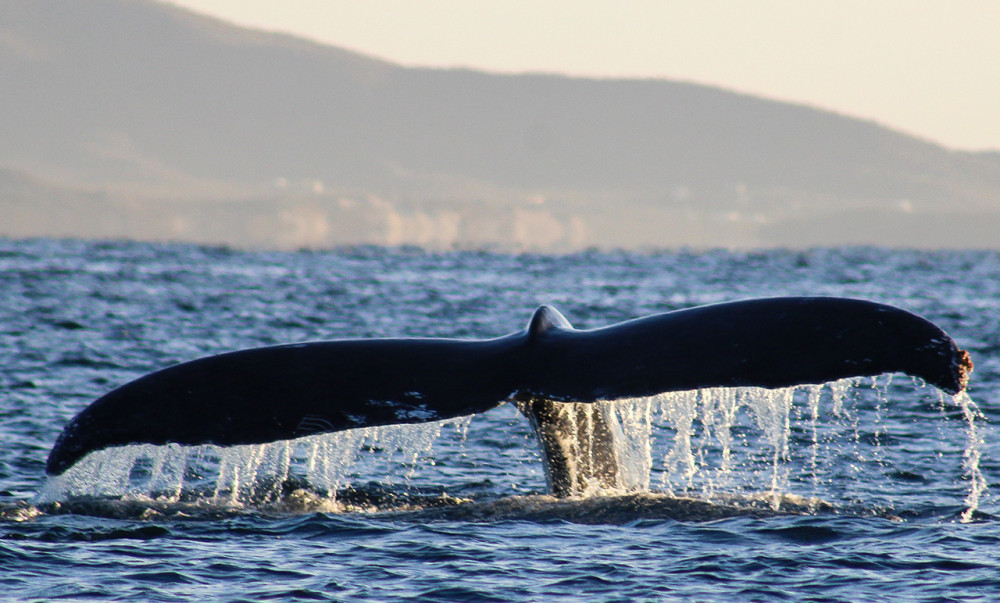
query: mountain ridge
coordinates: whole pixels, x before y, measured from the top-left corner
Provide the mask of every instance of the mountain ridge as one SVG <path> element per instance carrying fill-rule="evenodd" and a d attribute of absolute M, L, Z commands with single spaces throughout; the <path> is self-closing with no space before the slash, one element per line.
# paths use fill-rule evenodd
<path fill-rule="evenodd" d="M 702 244 L 721 215 L 745 222 L 736 244 L 761 242 L 756 224 L 769 224 L 772 242 L 775 223 L 854 211 L 991 215 L 1000 211 L 1000 154 L 959 152 L 848 116 L 691 83 L 664 80 L 579 78 L 544 74 L 493 74 L 464 69 L 411 68 L 282 34 L 248 30 L 168 4 L 146 0 L 90 0 L 69 5 L 51 0 L 9 0 L 0 7 L 0 66 L 8 83 L 0 103 L 0 165 L 76 190 L 102 190 L 112 197 L 154 203 L 180 199 L 209 202 L 249 200 L 264 208 L 267 200 L 331 205 L 374 198 L 426 216 L 456 211 L 468 223 L 479 207 L 504 202 L 521 211 L 546 212 L 561 225 L 574 216 L 591 225 L 577 243 L 595 242 L 596 220 L 613 219 L 626 239 L 629 219 L 671 219 L 695 213 L 706 230 Z M 642 244 L 686 244 L 683 228 L 659 241 L 651 231 Z"/>

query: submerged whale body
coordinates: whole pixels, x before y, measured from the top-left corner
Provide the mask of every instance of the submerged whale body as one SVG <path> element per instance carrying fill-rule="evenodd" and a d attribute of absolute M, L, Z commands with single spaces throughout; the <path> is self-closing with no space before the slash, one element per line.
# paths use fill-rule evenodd
<path fill-rule="evenodd" d="M 944 331 L 925 319 L 895 307 L 854 299 L 797 297 L 746 300 L 658 314 L 592 330 L 576 330 L 555 308 L 541 306 L 523 331 L 489 340 L 423 339 L 418 338 L 342 340 L 274 346 L 230 352 L 172 366 L 132 381 L 96 400 L 69 422 L 51 450 L 46 469 L 50 475 L 60 475 L 89 453 L 106 448 L 134 444 L 233 445 L 258 444 L 362 427 L 444 420 L 482 412 L 513 401 L 530 420 L 542 449 L 550 490 L 560 497 L 580 492 L 592 480 L 614 487 L 619 465 L 614 451 L 615 427 L 593 402 L 708 387 L 751 386 L 774 388 L 892 372 L 911 374 L 953 395 L 965 389 L 973 363 Z M 574 435 L 579 445 L 567 448 L 565 435 Z"/>

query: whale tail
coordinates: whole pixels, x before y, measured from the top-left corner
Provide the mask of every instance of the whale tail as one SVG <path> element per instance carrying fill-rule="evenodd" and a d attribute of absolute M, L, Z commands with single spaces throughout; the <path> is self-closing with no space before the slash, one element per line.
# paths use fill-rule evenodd
<path fill-rule="evenodd" d="M 506 402 L 514 402 L 531 421 L 544 454 L 551 490 L 561 495 L 579 492 L 590 479 L 613 488 L 618 462 L 614 455 L 614 427 L 599 411 L 566 413 L 565 403 L 585 403 L 707 387 L 754 386 L 772 388 L 893 372 L 910 374 L 953 394 L 965 389 L 973 363 L 941 328 L 904 310 L 871 302 L 838 298 L 770 298 L 704 306 L 641 318 L 593 330 L 576 330 L 555 308 L 539 307 L 524 331 L 490 340 L 410 339 L 343 340 L 257 348 L 202 358 L 159 370 L 115 389 L 88 406 L 67 424 L 48 457 L 46 472 L 58 476 L 92 451 L 133 444 L 237 445 L 257 444 L 361 427 L 442 420 L 483 412 Z M 587 447 L 587 466 L 573 462 L 581 451 L 564 444 L 570 432 Z"/>

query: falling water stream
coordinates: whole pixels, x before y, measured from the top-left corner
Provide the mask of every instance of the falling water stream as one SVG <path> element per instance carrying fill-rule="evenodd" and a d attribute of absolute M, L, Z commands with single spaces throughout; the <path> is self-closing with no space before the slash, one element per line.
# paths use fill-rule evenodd
<path fill-rule="evenodd" d="M 811 511 L 846 504 L 865 504 L 864 495 L 842 487 L 840 492 L 822 487 L 833 482 L 827 468 L 846 464 L 858 473 L 864 464 L 884 465 L 882 442 L 886 435 L 878 431 L 889 376 L 868 386 L 857 380 L 775 389 L 753 388 L 713 388 L 598 403 L 613 421 L 621 476 L 614 490 L 595 484 L 584 492 L 583 497 L 632 495 L 653 492 L 710 502 L 764 504 L 774 511 L 790 508 Z M 338 493 L 359 486 L 355 481 L 364 475 L 381 483 L 407 486 L 417 469 L 433 470 L 435 442 L 445 433 L 463 440 L 474 416 L 457 420 L 411 425 L 363 428 L 261 445 L 219 446 L 140 445 L 108 449 L 92 453 L 63 475 L 49 478 L 35 503 L 42 504 L 87 500 L 175 503 L 232 509 L 251 509 L 309 500 L 303 510 L 392 512 L 420 507 L 421 502 L 395 497 L 369 500 L 365 507 L 338 500 Z M 979 468 L 983 442 L 978 423 L 982 417 L 973 401 L 965 393 L 949 398 L 938 393 L 940 406 L 951 404 L 961 410 L 968 436 L 960 465 L 968 484 L 963 521 L 972 518 L 986 485 Z M 870 436 L 863 442 L 854 394 L 867 389 L 875 398 Z M 571 405 L 566 412 L 588 412 L 586 405 Z M 792 447 L 793 431 L 806 445 Z"/>

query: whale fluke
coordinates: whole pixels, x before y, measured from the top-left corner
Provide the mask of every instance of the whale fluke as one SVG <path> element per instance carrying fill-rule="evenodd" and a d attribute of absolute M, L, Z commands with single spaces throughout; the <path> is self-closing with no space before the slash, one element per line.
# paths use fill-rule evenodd
<path fill-rule="evenodd" d="M 569 483 L 557 466 L 559 450 L 550 450 L 544 434 L 553 430 L 554 405 L 563 402 L 584 403 L 706 387 L 733 386 L 781 387 L 893 372 L 910 374 L 953 394 L 964 390 L 973 363 L 943 330 L 923 318 L 892 306 L 843 298 L 801 297 L 758 299 L 704 306 L 645 317 L 594 330 L 576 330 L 554 307 L 539 307 L 524 331 L 489 340 L 423 339 L 374 339 L 328 341 L 248 349 L 202 358 L 163 369 L 121 386 L 92 403 L 68 423 L 49 455 L 46 472 L 60 475 L 91 451 L 132 444 L 238 445 L 257 444 L 361 427 L 443 420 L 483 412 L 510 400 L 531 419 L 546 455 L 551 484 Z M 604 435 L 598 431 L 590 434 L 599 445 Z M 610 457 L 597 463 L 610 468 L 614 463 Z"/>

